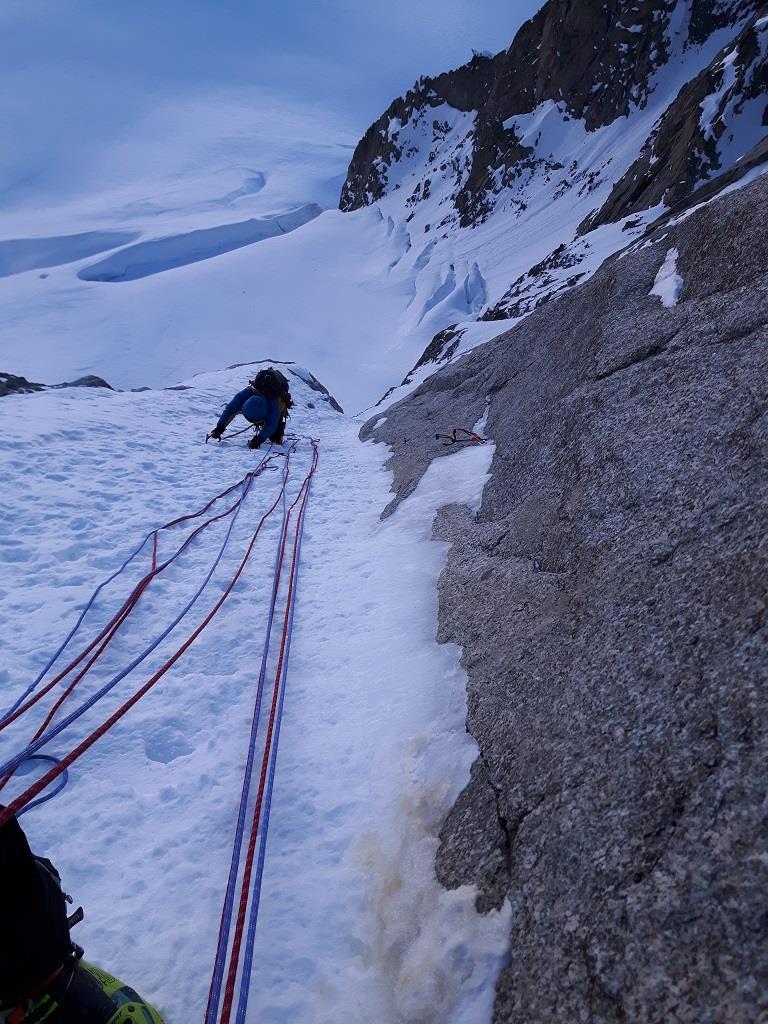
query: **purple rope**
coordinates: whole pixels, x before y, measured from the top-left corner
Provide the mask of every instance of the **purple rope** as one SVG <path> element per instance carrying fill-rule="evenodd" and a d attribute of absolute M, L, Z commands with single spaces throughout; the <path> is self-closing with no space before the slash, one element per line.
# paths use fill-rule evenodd
<path fill-rule="evenodd" d="M 17 812 L 17 818 L 26 813 L 33 808 L 41 805 L 47 802 L 63 790 L 67 784 L 69 779 L 69 774 L 68 769 L 65 769 L 59 779 L 57 786 L 48 793 L 30 802 Z M 60 762 L 58 758 L 52 755 L 42 754 L 35 754 L 26 759 L 29 761 L 37 760 L 44 761 L 57 766 Z"/>
<path fill-rule="evenodd" d="M 222 912 L 222 917 L 206 1016 L 206 1024 L 215 1024 L 217 1019 L 234 907 L 234 900 L 245 829 L 247 808 L 252 780 L 258 731 L 273 623 L 279 587 L 278 570 L 282 548 L 287 532 L 287 512 L 286 487 L 289 469 L 289 457 L 286 457 L 284 466 L 283 521 L 275 561 L 271 599 L 268 614 L 265 641 L 258 680 L 254 711 L 249 739 L 249 743 L 227 884 Z"/>
<path fill-rule="evenodd" d="M 89 710 L 158 647 L 192 608 L 208 585 L 221 559 L 228 544 L 235 524 L 254 479 L 262 469 L 261 465 L 246 477 L 243 493 L 235 508 L 222 544 L 203 582 L 192 598 L 168 627 L 136 658 L 78 708 L 6 762 L 0 768 L 0 778 L 8 772 L 15 771 L 16 767 Z"/>
<path fill-rule="evenodd" d="M 310 477 L 306 498 L 300 513 L 299 529 L 293 590 L 288 625 L 285 654 L 273 742 L 270 754 L 270 761 L 263 816 L 260 833 L 257 866 L 248 923 L 235 1024 L 244 1024 L 248 1000 L 256 931 L 265 861 L 273 789 L 275 776 L 281 725 L 295 612 L 301 549 L 303 538 L 304 521 L 312 482 Z"/>

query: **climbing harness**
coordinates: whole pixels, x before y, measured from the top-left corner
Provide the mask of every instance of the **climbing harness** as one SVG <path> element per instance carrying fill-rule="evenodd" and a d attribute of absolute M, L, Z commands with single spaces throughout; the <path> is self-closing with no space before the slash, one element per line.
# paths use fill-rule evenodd
<path fill-rule="evenodd" d="M 486 443 L 488 439 L 479 435 L 473 431 L 463 428 L 453 428 L 450 435 L 444 434 L 436 434 L 434 439 L 443 439 L 444 446 L 447 446 L 459 443 L 469 443 L 482 444 Z M 465 435 L 462 438 L 461 434 Z"/>

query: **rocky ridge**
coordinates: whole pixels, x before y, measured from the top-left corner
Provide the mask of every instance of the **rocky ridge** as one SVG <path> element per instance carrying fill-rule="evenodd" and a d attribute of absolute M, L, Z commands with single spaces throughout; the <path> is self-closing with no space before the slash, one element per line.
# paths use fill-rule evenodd
<path fill-rule="evenodd" d="M 22 376 L 0 372 L 0 397 L 12 394 L 24 394 L 38 392 L 43 390 L 76 387 L 104 388 L 114 390 L 105 380 L 95 375 L 87 375 L 68 382 L 55 385 L 47 385 L 30 381 Z"/>
<path fill-rule="evenodd" d="M 476 322 L 516 320 L 590 277 L 602 262 L 666 212 L 686 204 L 702 186 L 725 185 L 764 159 L 768 126 L 768 4 L 760 0 L 614 0 L 598 6 L 582 0 L 550 0 L 520 30 L 508 49 L 494 56 L 476 55 L 464 67 L 419 81 L 369 128 L 355 151 L 340 200 L 343 211 L 377 204 L 398 233 L 405 231 L 413 268 L 420 273 L 419 260 L 456 267 L 456 283 L 450 301 L 432 311 L 435 337 L 403 383 L 421 380 L 429 364 L 456 357 L 478 340 L 489 340 L 493 332 L 472 330 L 457 346 L 451 343 Z M 482 279 L 481 303 L 457 301 L 459 266 Z"/>
<path fill-rule="evenodd" d="M 684 200 L 700 182 L 716 177 L 719 171 L 741 160 L 749 161 L 749 154 L 729 151 L 730 120 L 749 111 L 756 124 L 768 131 L 768 7 L 766 17 L 751 20 L 735 41 L 723 48 L 712 63 L 693 80 L 685 85 L 663 116 L 634 164 L 614 187 L 608 200 L 596 214 L 585 221 L 582 232 L 624 216 L 663 203 L 670 207 Z"/>
<path fill-rule="evenodd" d="M 739 102 L 766 93 L 765 62 L 764 25 L 756 29 L 757 13 L 766 7 L 764 0 L 688 0 L 681 20 L 681 5 L 663 0 L 613 0 L 600 6 L 569 0 L 551 0 L 520 29 L 509 49 L 491 58 L 475 55 L 467 65 L 433 78 L 421 78 L 405 96 L 397 99 L 368 130 L 355 150 L 341 197 L 340 208 L 349 211 L 376 201 L 388 192 L 391 169 L 406 156 L 413 156 L 403 129 L 414 118 L 444 103 L 459 111 L 477 113 L 470 156 L 453 199 L 461 227 L 469 227 L 490 215 L 501 192 L 519 177 L 527 162 L 539 159 L 533 147 L 525 145 L 508 119 L 527 114 L 548 101 L 560 104 L 568 117 L 582 120 L 590 133 L 647 106 L 650 97 L 659 87 L 658 74 L 666 66 L 725 31 L 751 21 L 745 38 L 737 42 L 736 66 L 739 80 L 729 85 L 729 97 L 721 96 L 724 71 L 720 54 L 701 74 L 696 93 L 702 101 L 712 94 L 724 101 L 712 114 L 708 165 L 700 164 L 688 183 L 690 190 L 709 169 L 718 168 L 716 141 L 728 126 L 722 119 L 728 99 L 737 114 Z M 679 183 L 667 161 L 666 187 Z M 678 141 L 678 150 L 689 150 L 689 137 Z M 433 125 L 435 140 L 440 140 L 440 121 Z M 629 211 L 614 210 L 614 220 Z"/>

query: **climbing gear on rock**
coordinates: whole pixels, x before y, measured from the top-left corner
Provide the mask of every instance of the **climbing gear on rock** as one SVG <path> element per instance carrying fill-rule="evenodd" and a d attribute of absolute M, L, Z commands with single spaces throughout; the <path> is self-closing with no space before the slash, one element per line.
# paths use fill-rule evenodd
<path fill-rule="evenodd" d="M 488 439 L 479 435 L 473 431 L 463 428 L 453 428 L 450 435 L 442 434 L 436 434 L 434 439 L 443 439 L 445 446 L 461 443 L 469 443 L 482 444 L 486 443 Z M 467 435 L 462 437 L 460 434 Z"/>

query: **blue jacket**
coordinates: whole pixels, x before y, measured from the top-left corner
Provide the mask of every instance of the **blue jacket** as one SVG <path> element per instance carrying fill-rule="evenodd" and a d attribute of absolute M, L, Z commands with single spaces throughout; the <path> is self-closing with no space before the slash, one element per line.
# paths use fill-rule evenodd
<path fill-rule="evenodd" d="M 277 399 L 265 396 L 249 386 L 235 395 L 224 410 L 216 426 L 223 431 L 227 425 L 236 415 L 242 413 L 251 423 L 264 423 L 263 427 L 257 436 L 261 442 L 269 438 L 277 427 L 280 416 L 280 408 Z"/>

